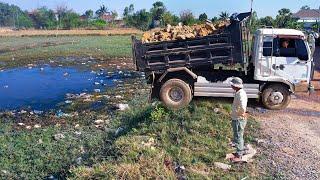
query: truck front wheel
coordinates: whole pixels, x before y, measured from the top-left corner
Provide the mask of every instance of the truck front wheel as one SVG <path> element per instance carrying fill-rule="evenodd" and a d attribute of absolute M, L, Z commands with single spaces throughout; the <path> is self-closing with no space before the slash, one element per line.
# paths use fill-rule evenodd
<path fill-rule="evenodd" d="M 170 108 L 177 109 L 182 108 L 186 106 L 191 102 L 192 98 L 192 93 L 189 85 L 185 82 L 179 79 L 171 79 L 162 85 L 162 86 L 160 90 L 160 98 L 163 103 L 168 107 Z"/>
<path fill-rule="evenodd" d="M 263 91 L 262 96 L 262 102 L 265 107 L 272 110 L 281 110 L 286 108 L 289 104 L 291 100 L 291 96 L 289 90 L 285 87 L 284 86 L 279 84 L 274 84 L 276 85 L 271 85 L 269 86 Z"/>

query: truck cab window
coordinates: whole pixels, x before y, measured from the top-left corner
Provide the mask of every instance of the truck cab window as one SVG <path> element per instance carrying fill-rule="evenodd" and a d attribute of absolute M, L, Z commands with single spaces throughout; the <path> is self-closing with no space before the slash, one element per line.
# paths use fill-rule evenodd
<path fill-rule="evenodd" d="M 309 57 L 307 47 L 305 42 L 301 39 L 297 39 L 295 42 L 296 46 L 296 54 L 299 59 L 303 61 L 305 61 L 309 60 Z"/>
<path fill-rule="evenodd" d="M 283 38 L 279 39 L 279 52 L 280 52 L 279 56 L 282 57 L 296 57 L 296 56 L 295 39 L 292 39 Z"/>

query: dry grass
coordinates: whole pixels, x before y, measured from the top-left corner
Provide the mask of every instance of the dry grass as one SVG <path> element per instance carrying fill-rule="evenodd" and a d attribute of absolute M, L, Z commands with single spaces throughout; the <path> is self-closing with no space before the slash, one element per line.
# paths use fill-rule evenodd
<path fill-rule="evenodd" d="M 99 35 L 103 36 L 108 35 L 123 35 L 136 34 L 140 34 L 143 32 L 141 31 L 136 29 L 130 28 L 120 28 L 104 30 L 54 30 L 19 30 L 15 31 L 10 29 L 4 28 L 0 30 L 0 37 L 11 37 L 32 36 L 56 36 L 63 35 L 61 36 L 81 35 L 79 36 L 86 35 Z"/>

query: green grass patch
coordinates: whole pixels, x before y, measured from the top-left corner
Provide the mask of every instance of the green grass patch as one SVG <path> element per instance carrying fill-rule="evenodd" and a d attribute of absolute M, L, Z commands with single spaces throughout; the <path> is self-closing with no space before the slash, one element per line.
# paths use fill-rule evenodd
<path fill-rule="evenodd" d="M 245 177 L 257 177 L 255 163 L 240 165 L 232 165 L 232 170 L 226 172 L 214 167 L 214 162 L 230 163 L 224 159 L 226 154 L 233 151 L 227 145 L 231 137 L 230 112 L 230 104 L 226 102 L 216 102 L 209 100 L 194 101 L 189 107 L 176 111 L 167 109 L 160 104 L 154 105 L 148 104 L 146 98 L 136 98 L 130 103 L 131 110 L 113 115 L 104 115 L 104 118 L 108 117 L 108 123 L 103 130 L 95 127 L 93 122 L 97 119 L 101 119 L 102 112 L 93 112 L 81 115 L 67 120 L 68 124 L 64 126 L 51 125 L 40 129 L 28 130 L 16 130 L 13 124 L 7 124 L 8 120 L 3 121 L 0 127 L 0 177 L 4 179 L 41 179 L 52 175 L 57 178 L 82 179 L 108 179 L 112 178 L 121 179 L 175 179 L 181 177 L 185 177 L 189 179 L 241 179 Z M 246 141 L 251 143 L 257 132 L 258 124 L 252 118 L 248 123 L 246 131 Z M 61 132 L 66 137 L 56 141 L 53 136 Z M 180 165 L 185 167 L 185 171 L 177 172 L 174 168 Z M 220 108 L 219 113 L 215 113 L 214 108 Z M 75 124 L 81 124 L 76 129 Z"/>
<path fill-rule="evenodd" d="M 131 37 L 128 35 L 121 36 L 69 36 L 47 37 L 43 36 L 33 37 L 6 37 L 0 38 L 0 61 L 4 67 L 9 67 L 23 65 L 30 63 L 34 63 L 40 60 L 48 60 L 53 59 L 57 57 L 90 57 L 98 59 L 105 59 L 119 57 L 131 57 L 132 50 L 131 47 Z"/>
<path fill-rule="evenodd" d="M 231 135 L 231 127 L 229 114 L 226 109 L 230 109 L 229 104 L 212 102 L 208 100 L 195 102 L 187 108 L 177 111 L 168 110 L 160 105 L 154 107 L 143 103 L 139 102 L 133 106 L 141 108 L 135 108 L 123 114 L 115 121 L 116 127 L 120 127 L 124 130 L 113 140 L 112 147 L 111 161 L 106 161 L 99 163 L 91 167 L 82 166 L 71 170 L 72 178 L 77 179 L 86 179 L 105 178 L 110 176 L 122 179 L 132 179 L 157 178 L 172 179 L 182 177 L 186 177 L 192 179 L 240 179 L 246 177 L 255 177 L 255 164 L 237 165 L 233 165 L 231 171 L 226 172 L 214 167 L 214 162 L 221 162 L 228 163 L 225 159 L 225 154 L 233 151 L 227 146 Z M 258 126 L 254 120 L 250 120 L 246 132 L 246 140 L 250 142 L 255 134 Z M 175 169 L 178 165 L 186 167 L 185 172 L 176 172 Z M 214 112 L 215 107 L 222 109 L 218 114 Z"/>

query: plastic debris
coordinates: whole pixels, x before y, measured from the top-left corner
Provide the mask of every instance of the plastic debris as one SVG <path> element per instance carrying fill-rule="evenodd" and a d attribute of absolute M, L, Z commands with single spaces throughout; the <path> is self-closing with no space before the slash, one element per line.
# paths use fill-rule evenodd
<path fill-rule="evenodd" d="M 99 89 L 94 89 L 95 94 L 96 93 L 100 93 L 102 91 Z"/>
<path fill-rule="evenodd" d="M 35 112 L 33 113 L 39 115 L 43 114 L 43 111 L 36 110 L 32 111 Z"/>
<path fill-rule="evenodd" d="M 128 109 L 129 109 L 129 105 L 127 104 L 117 104 L 116 107 L 119 109 L 117 110 L 124 111 Z"/>
<path fill-rule="evenodd" d="M 103 120 L 96 120 L 94 123 L 97 125 L 104 124 L 106 122 Z"/>
<path fill-rule="evenodd" d="M 117 136 L 121 134 L 124 130 L 124 128 L 123 127 L 119 127 L 115 132 L 115 136 Z"/>
<path fill-rule="evenodd" d="M 226 171 L 231 169 L 231 165 L 226 164 L 218 162 L 214 162 L 214 166 L 217 168 L 219 168 Z"/>
<path fill-rule="evenodd" d="M 56 140 L 56 141 L 61 140 L 65 138 L 64 134 L 60 133 L 56 134 L 52 137 Z"/>
<path fill-rule="evenodd" d="M 35 127 L 34 128 L 38 129 L 41 128 L 41 125 L 37 124 L 33 126 Z"/>

